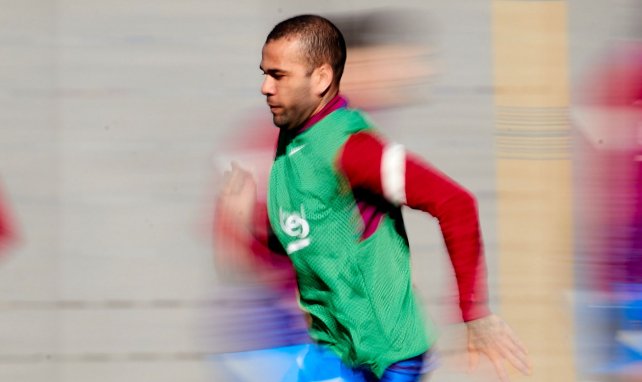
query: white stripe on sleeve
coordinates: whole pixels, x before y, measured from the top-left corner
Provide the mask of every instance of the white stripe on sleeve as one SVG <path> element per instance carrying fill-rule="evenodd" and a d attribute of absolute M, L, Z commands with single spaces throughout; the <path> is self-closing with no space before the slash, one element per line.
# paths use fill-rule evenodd
<path fill-rule="evenodd" d="M 388 201 L 396 205 L 400 205 L 406 203 L 405 181 L 405 167 L 406 157 L 403 145 L 395 143 L 391 143 L 384 148 L 381 165 L 381 180 L 384 195 Z"/>

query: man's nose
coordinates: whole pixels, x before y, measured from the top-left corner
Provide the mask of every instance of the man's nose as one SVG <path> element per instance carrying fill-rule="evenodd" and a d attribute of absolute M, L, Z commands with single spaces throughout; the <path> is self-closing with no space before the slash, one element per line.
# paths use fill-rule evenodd
<path fill-rule="evenodd" d="M 273 95 L 274 93 L 274 82 L 272 78 L 270 76 L 266 75 L 264 78 L 261 88 L 261 93 L 264 95 Z"/>

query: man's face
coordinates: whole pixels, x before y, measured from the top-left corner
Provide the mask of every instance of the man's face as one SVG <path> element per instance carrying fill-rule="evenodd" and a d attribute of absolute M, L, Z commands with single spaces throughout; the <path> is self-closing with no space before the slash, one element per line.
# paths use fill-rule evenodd
<path fill-rule="evenodd" d="M 304 59 L 300 46 L 299 38 L 282 38 L 277 40 L 272 40 L 266 43 L 263 48 L 260 68 L 265 75 L 261 90 L 262 94 L 266 96 L 268 104 L 273 115 L 273 123 L 280 128 L 291 129 L 298 127 L 310 117 L 319 104 L 321 98 L 313 90 L 310 69 Z"/>

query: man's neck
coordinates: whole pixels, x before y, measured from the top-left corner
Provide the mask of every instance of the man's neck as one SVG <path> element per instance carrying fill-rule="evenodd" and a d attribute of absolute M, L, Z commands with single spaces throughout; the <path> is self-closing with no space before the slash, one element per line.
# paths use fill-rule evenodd
<path fill-rule="evenodd" d="M 306 130 L 324 118 L 329 114 L 339 108 L 347 106 L 347 101 L 336 92 L 335 92 L 333 96 L 321 104 L 316 110 L 306 121 L 297 132 L 297 134 Z"/>
<path fill-rule="evenodd" d="M 333 90 L 335 91 L 329 92 L 321 99 L 321 100 L 319 104 L 312 114 L 310 118 L 317 114 L 332 101 L 335 99 L 338 94 L 338 90 Z"/>

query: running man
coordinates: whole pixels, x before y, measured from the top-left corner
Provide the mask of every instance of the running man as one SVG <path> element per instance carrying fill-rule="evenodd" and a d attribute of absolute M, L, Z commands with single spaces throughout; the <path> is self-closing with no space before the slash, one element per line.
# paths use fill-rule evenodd
<path fill-rule="evenodd" d="M 410 254 L 400 209 L 404 205 L 427 212 L 438 219 L 457 279 L 462 316 L 467 325 L 471 361 L 475 365 L 481 352 L 489 357 L 502 381 L 509 380 L 503 362 L 507 360 L 525 374 L 529 373 L 530 365 L 526 351 L 506 323 L 488 310 L 484 261 L 475 199 L 469 192 L 417 157 L 406 153 L 402 146 L 387 142 L 376 131 L 364 113 L 348 108 L 347 101 L 338 93 L 346 56 L 345 43 L 340 31 L 329 21 L 319 16 L 305 15 L 288 19 L 276 25 L 265 40 L 260 67 L 265 76 L 261 91 L 266 96 L 275 124 L 280 130 L 275 159 L 271 172 L 267 200 L 269 224 L 278 248 L 285 250 L 295 268 L 301 307 L 310 317 L 309 332 L 314 342 L 299 362 L 297 381 L 418 381 L 434 335 L 425 331 L 424 319 L 413 293 L 410 275 Z M 224 189 L 227 206 L 241 225 L 250 229 L 255 221 L 256 187 L 250 173 L 234 165 Z"/>

